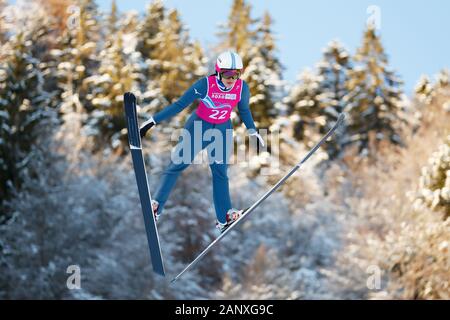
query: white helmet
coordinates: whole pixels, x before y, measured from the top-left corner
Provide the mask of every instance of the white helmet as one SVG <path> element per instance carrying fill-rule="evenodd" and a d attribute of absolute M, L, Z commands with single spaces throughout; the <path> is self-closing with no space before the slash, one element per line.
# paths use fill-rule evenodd
<path fill-rule="evenodd" d="M 221 53 L 218 57 L 216 61 L 216 65 L 215 67 L 217 72 L 219 73 L 221 69 L 235 69 L 242 70 L 243 68 L 243 63 L 241 57 L 236 53 L 231 51 L 228 51 Z"/>

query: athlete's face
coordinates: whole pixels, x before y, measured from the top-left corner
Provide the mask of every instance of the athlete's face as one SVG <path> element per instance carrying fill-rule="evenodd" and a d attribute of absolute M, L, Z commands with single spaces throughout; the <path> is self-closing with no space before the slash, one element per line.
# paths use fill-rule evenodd
<path fill-rule="evenodd" d="M 228 71 L 224 71 L 221 73 L 222 79 L 222 81 L 227 88 L 228 88 L 232 87 L 239 78 L 240 76 L 240 71 L 238 70 L 226 70 Z"/>
<path fill-rule="evenodd" d="M 227 88 L 231 88 L 235 83 L 238 80 L 236 79 L 227 79 L 223 78 L 223 82 Z"/>

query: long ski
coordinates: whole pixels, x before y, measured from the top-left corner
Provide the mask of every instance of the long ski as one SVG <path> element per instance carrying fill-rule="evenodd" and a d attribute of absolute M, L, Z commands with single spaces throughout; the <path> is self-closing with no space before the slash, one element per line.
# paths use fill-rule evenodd
<path fill-rule="evenodd" d="M 137 117 L 136 102 L 136 97 L 131 93 L 127 92 L 124 96 L 124 105 L 128 131 L 128 138 L 139 194 L 144 220 L 145 227 L 153 270 L 160 275 L 165 276 L 165 272 L 164 267 L 156 224 L 151 203 L 151 199 L 142 151 L 141 142 Z"/>
<path fill-rule="evenodd" d="M 224 237 L 234 228 L 241 224 L 250 214 L 257 207 L 274 192 L 296 171 L 300 168 L 302 164 L 306 162 L 317 150 L 335 131 L 343 122 L 345 117 L 343 113 L 341 113 L 338 118 L 335 124 L 321 140 L 314 146 L 304 158 L 295 166 L 281 179 L 268 191 L 258 200 L 252 205 L 246 209 L 244 211 L 241 218 L 240 218 L 229 227 L 222 233 L 207 247 L 189 264 L 174 278 L 172 279 L 171 283 L 175 282 L 179 278 L 190 269 L 197 264 L 198 261 L 210 251 L 212 247 L 216 244 Z"/>

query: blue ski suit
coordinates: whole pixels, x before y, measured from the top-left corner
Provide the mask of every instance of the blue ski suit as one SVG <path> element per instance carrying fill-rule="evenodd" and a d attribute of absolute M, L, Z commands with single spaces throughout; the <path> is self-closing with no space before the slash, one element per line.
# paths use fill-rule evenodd
<path fill-rule="evenodd" d="M 228 176 L 227 171 L 233 143 L 232 128 L 232 124 L 230 119 L 223 123 L 218 124 L 214 124 L 200 118 L 194 111 L 189 117 L 184 126 L 189 133 L 186 138 L 180 136 L 178 144 L 172 152 L 178 152 L 175 150 L 182 150 L 180 155 L 184 156 L 183 152 L 190 149 L 189 160 L 175 163 L 171 157 L 170 163 L 163 172 L 159 186 L 155 194 L 154 199 L 159 202 L 158 214 L 161 214 L 165 204 L 181 172 L 189 166 L 200 151 L 208 147 L 212 141 L 205 141 L 204 134 L 208 129 L 218 129 L 221 133 L 224 159 L 221 161 L 212 161 L 209 152 L 208 157 L 210 158 L 209 165 L 212 173 L 213 193 L 213 198 L 217 219 L 220 223 L 226 223 L 226 214 L 228 210 L 232 208 L 230 197 Z M 208 93 L 208 81 L 206 76 L 191 86 L 176 102 L 168 106 L 153 116 L 154 121 L 158 124 L 172 117 L 182 111 L 197 99 L 204 99 Z M 256 129 L 249 106 L 250 93 L 248 85 L 242 80 L 241 98 L 237 106 L 239 114 L 247 129 L 249 134 L 255 132 Z M 227 90 L 221 81 L 217 81 L 223 91 Z M 201 132 L 194 133 L 194 127 L 198 132 L 201 127 Z M 201 139 L 201 141 L 194 141 L 194 139 Z"/>

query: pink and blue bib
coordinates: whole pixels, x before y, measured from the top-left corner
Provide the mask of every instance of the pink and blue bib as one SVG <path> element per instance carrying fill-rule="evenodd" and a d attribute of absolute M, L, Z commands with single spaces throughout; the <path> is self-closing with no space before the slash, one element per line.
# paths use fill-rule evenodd
<path fill-rule="evenodd" d="M 217 79 L 215 75 L 212 75 L 207 78 L 208 83 L 207 92 L 205 98 L 201 99 L 200 103 L 195 113 L 202 119 L 208 122 L 216 124 L 224 123 L 230 119 L 233 108 L 238 104 L 241 99 L 242 87 L 242 80 L 238 79 L 231 90 L 227 91 L 223 91 L 217 84 Z"/>

